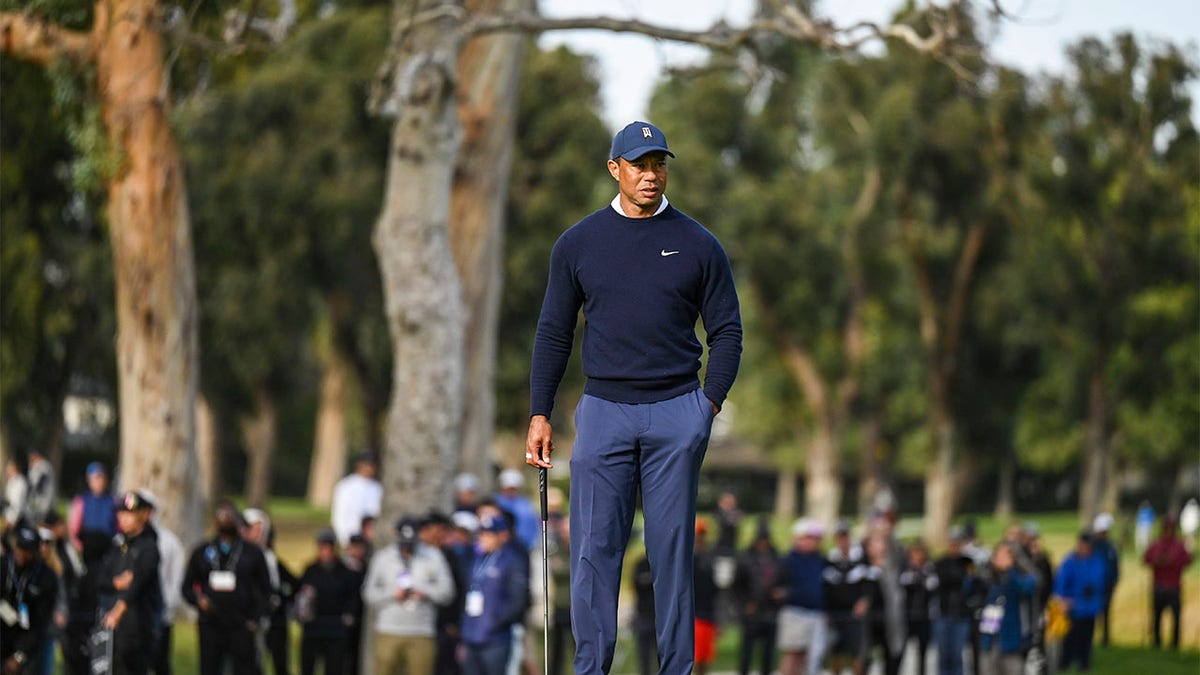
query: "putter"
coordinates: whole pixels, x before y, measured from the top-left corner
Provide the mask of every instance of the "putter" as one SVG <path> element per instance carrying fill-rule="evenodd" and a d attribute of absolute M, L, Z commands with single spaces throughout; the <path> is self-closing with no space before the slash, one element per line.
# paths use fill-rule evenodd
<path fill-rule="evenodd" d="M 539 471 L 539 483 L 542 529 L 542 582 L 544 613 L 543 631 L 544 665 L 543 673 L 547 674 L 549 670 L 549 623 L 550 611 L 548 557 L 548 507 L 547 484 L 547 469 L 543 467 Z"/>

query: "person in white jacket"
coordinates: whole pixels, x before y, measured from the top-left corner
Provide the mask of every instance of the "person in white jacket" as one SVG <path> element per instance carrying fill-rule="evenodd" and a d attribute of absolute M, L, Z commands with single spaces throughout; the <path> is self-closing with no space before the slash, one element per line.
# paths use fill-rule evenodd
<path fill-rule="evenodd" d="M 379 550 L 371 559 L 362 593 L 364 601 L 375 613 L 374 630 L 374 672 L 380 674 L 400 672 L 417 673 L 432 673 L 434 666 L 437 606 L 447 606 L 454 599 L 455 587 L 450 568 L 441 550 L 419 542 L 417 520 L 404 517 L 397 525 L 398 543 Z"/>
<path fill-rule="evenodd" d="M 379 516 L 382 500 L 382 487 L 377 477 L 377 463 L 372 455 L 364 453 L 357 458 L 354 471 L 337 482 L 332 496 L 331 513 L 331 525 L 341 546 L 345 547 L 349 542 L 350 537 L 361 532 L 364 516 Z"/>

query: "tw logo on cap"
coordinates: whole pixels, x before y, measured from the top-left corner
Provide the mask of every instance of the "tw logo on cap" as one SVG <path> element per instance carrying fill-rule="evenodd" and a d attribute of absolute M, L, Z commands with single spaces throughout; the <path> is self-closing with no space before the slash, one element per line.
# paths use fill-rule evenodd
<path fill-rule="evenodd" d="M 650 127 L 643 126 L 641 129 L 644 138 L 653 138 L 653 133 Z"/>

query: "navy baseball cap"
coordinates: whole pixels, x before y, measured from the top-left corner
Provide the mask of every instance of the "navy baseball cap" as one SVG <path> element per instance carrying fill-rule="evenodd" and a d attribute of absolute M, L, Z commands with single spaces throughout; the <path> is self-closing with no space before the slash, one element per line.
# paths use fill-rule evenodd
<path fill-rule="evenodd" d="M 635 120 L 616 133 L 613 139 L 610 155 L 610 159 L 624 158 L 628 161 L 633 161 L 650 152 L 661 151 L 672 157 L 676 157 L 668 148 L 666 137 L 662 131 L 651 123 Z"/>

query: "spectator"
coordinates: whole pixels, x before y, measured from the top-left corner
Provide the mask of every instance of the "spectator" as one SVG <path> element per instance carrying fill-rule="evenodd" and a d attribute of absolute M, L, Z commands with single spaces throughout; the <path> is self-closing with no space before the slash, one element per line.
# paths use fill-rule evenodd
<path fill-rule="evenodd" d="M 714 579 L 718 594 L 718 623 L 724 623 L 735 618 L 738 614 L 735 599 L 730 591 L 734 583 L 738 567 L 738 542 L 739 528 L 746 515 L 738 508 L 736 494 L 727 490 L 720 495 L 714 516 L 717 526 L 717 536 L 714 551 Z"/>
<path fill-rule="evenodd" d="M 198 610 L 200 675 L 221 675 L 228 660 L 234 675 L 259 675 L 261 669 L 255 637 L 262 621 L 269 612 L 270 579 L 265 557 L 258 547 L 243 540 L 240 534 L 241 517 L 236 507 L 229 501 L 223 499 L 214 510 L 216 536 L 196 547 L 190 556 L 182 587 L 183 598 Z"/>
<path fill-rule="evenodd" d="M 5 485 L 4 510 L 5 532 L 13 530 L 23 523 L 29 490 L 28 482 L 17 458 L 14 456 L 7 459 L 5 465 Z"/>
<path fill-rule="evenodd" d="M 1114 592 L 1120 576 L 1120 555 L 1109 536 L 1113 523 L 1113 517 L 1108 513 L 1099 513 L 1093 521 L 1092 544 L 1093 552 L 1105 563 L 1105 582 L 1103 590 L 1103 603 L 1100 617 L 1102 636 L 1102 645 L 1107 647 L 1110 643 L 1110 615 L 1109 610 Z"/>
<path fill-rule="evenodd" d="M 563 512 L 564 497 L 561 490 L 552 487 L 548 495 L 549 567 L 551 615 L 550 644 L 550 666 L 547 675 L 561 675 L 563 663 L 567 661 L 567 641 L 574 641 L 571 634 L 570 561 L 570 535 L 569 520 Z"/>
<path fill-rule="evenodd" d="M 468 512 L 474 515 L 479 505 L 481 485 L 478 477 L 471 473 L 464 472 L 457 475 L 454 481 L 455 495 L 455 505 L 454 512 Z"/>
<path fill-rule="evenodd" d="M 495 502 L 502 510 L 507 511 L 515 518 L 515 538 L 527 552 L 532 550 L 539 545 L 540 535 L 540 517 L 535 510 L 531 500 L 520 492 L 526 484 L 521 471 L 514 469 L 506 469 L 499 474 L 499 492 L 495 498 Z"/>
<path fill-rule="evenodd" d="M 243 512 L 243 538 L 259 547 L 264 556 L 270 581 L 269 610 L 266 624 L 262 631 L 266 651 L 270 656 L 275 675 L 286 675 L 290 672 L 289 655 L 288 612 L 298 584 L 296 577 L 279 559 L 273 549 L 274 531 L 268 514 L 259 509 L 251 508 Z"/>
<path fill-rule="evenodd" d="M 740 558 L 733 588 L 734 596 L 738 606 L 741 629 L 741 646 L 739 660 L 739 674 L 748 675 L 751 669 L 755 651 L 759 651 L 759 660 L 761 675 L 769 675 L 773 672 L 777 626 L 777 617 L 785 592 L 781 585 L 782 566 L 780 558 L 771 541 L 768 523 L 765 519 L 759 522 L 753 542 Z"/>
<path fill-rule="evenodd" d="M 112 651 L 111 672 L 115 675 L 129 674 L 140 675 L 146 672 L 151 657 L 155 652 L 161 625 L 164 604 L 159 571 L 159 554 L 156 534 L 149 528 L 150 506 L 137 492 L 127 492 L 120 500 L 118 507 L 118 535 L 100 563 L 96 576 L 98 592 L 99 627 L 112 631 Z"/>
<path fill-rule="evenodd" d="M 352 535 L 361 531 L 362 519 L 367 516 L 379 516 L 382 498 L 382 486 L 376 478 L 377 472 L 377 462 L 372 455 L 364 453 L 357 458 L 354 472 L 340 479 L 335 486 L 332 499 L 331 514 L 332 525 L 340 544 L 346 545 Z"/>
<path fill-rule="evenodd" d="M 463 671 L 467 675 L 502 675 L 508 666 L 514 638 L 514 627 L 520 624 L 528 604 L 529 585 L 528 564 L 513 547 L 505 545 L 502 535 L 510 527 L 505 518 L 489 515 L 480 519 L 479 552 L 469 579 L 462 630 L 466 653 Z"/>
<path fill-rule="evenodd" d="M 34 448 L 29 455 L 28 480 L 28 492 L 25 505 L 25 513 L 30 523 L 41 523 L 50 512 L 54 509 L 57 495 L 57 484 L 54 470 L 52 465 L 45 456 L 42 450 Z"/>
<path fill-rule="evenodd" d="M 715 660 L 716 654 L 717 629 L 716 604 L 717 587 L 715 581 L 714 556 L 708 545 L 708 523 L 702 518 L 697 518 L 695 525 L 693 580 L 695 592 L 695 640 L 693 672 L 699 675 L 706 675 L 709 667 Z"/>
<path fill-rule="evenodd" d="M 935 564 L 934 572 L 938 581 L 935 593 L 935 605 L 938 611 L 934 624 L 934 638 L 938 654 L 938 675 L 963 675 L 963 652 L 971 633 L 974 599 L 982 590 L 976 572 L 974 560 L 964 553 L 965 530 L 956 527 L 950 531 L 947 551 Z"/>
<path fill-rule="evenodd" d="M 1028 660 L 1037 675 L 1045 675 L 1049 670 L 1050 659 L 1047 650 L 1046 632 L 1047 624 L 1047 610 L 1053 589 L 1054 579 L 1052 561 L 1042 545 L 1039 528 L 1036 523 L 1028 522 L 1023 526 L 1021 536 L 1022 547 L 1037 572 L 1038 588 L 1032 604 L 1033 624 L 1031 628 L 1030 646 Z"/>
<path fill-rule="evenodd" d="M 992 575 L 980 621 L 981 644 L 981 675 L 1022 675 L 1024 668 L 1024 651 L 1027 641 L 1030 620 L 1029 603 L 1036 591 L 1037 581 L 1032 575 L 1016 566 L 1014 544 L 1005 541 L 995 548 L 991 561 Z"/>
<path fill-rule="evenodd" d="M 917 672 L 921 675 L 925 675 L 928 650 L 932 634 L 932 628 L 930 611 L 932 603 L 933 593 L 939 583 L 926 546 L 918 540 L 908 547 L 908 559 L 906 567 L 900 574 L 899 581 L 904 592 L 907 624 L 907 635 L 901 658 L 909 643 L 915 640 Z"/>
<path fill-rule="evenodd" d="M 373 557 L 375 549 L 377 516 L 373 515 L 366 515 L 361 518 L 358 535 L 363 546 L 363 552 L 362 559 L 368 561 Z M 351 535 L 351 539 L 354 539 L 354 535 Z"/>
<path fill-rule="evenodd" d="M 65 627 L 68 613 L 65 587 L 63 562 L 58 556 L 54 532 L 43 523 L 37 529 L 40 542 L 39 552 L 41 558 L 48 568 L 53 572 L 58 583 L 58 588 L 52 625 L 42 641 L 42 666 L 41 675 L 54 675 L 55 648 Z"/>
<path fill-rule="evenodd" d="M 1096 617 L 1104 610 L 1104 600 L 1108 575 L 1108 566 L 1104 559 L 1093 550 L 1092 535 L 1085 531 L 1078 538 L 1075 550 L 1063 562 L 1056 577 L 1054 595 L 1062 601 L 1067 608 L 1070 624 L 1064 643 L 1059 665 L 1060 670 L 1066 670 L 1076 661 L 1082 670 L 1089 670 Z"/>
<path fill-rule="evenodd" d="M 351 536 L 342 557 L 342 562 L 351 572 L 354 578 L 359 600 L 354 606 L 353 621 L 348 630 L 344 672 L 348 675 L 358 675 L 362 648 L 362 631 L 364 615 L 364 606 L 361 600 L 361 590 L 364 584 L 372 546 L 362 533 Z"/>
<path fill-rule="evenodd" d="M 653 576 L 648 557 L 644 553 L 634 566 L 633 579 L 636 600 L 634 622 L 634 632 L 636 637 L 639 668 L 640 675 L 652 675 L 657 672 L 657 655 L 653 582 Z"/>
<path fill-rule="evenodd" d="M 159 554 L 159 571 L 163 600 L 163 611 L 161 619 L 161 633 L 156 645 L 156 652 L 150 656 L 149 670 L 157 675 L 171 675 L 173 656 L 172 652 L 173 634 L 173 625 L 183 606 L 183 598 L 181 588 L 187 562 L 187 555 L 178 536 L 159 521 L 158 497 L 149 490 L 142 490 L 138 492 L 150 510 L 150 521 L 147 527 L 155 536 Z"/>
<path fill-rule="evenodd" d="M 783 653 L 781 668 L 782 675 L 815 674 L 819 671 L 826 639 L 825 599 L 823 581 L 824 559 L 819 550 L 822 533 L 821 527 L 817 522 L 803 517 L 792 526 L 793 548 L 782 561 L 781 585 L 787 592 L 778 620 L 777 645 Z"/>
<path fill-rule="evenodd" d="M 474 537 L 479 525 L 478 517 L 473 512 L 455 511 L 451 517 L 452 525 L 447 534 L 442 550 L 449 562 L 455 585 L 455 596 L 453 602 L 439 609 L 437 621 L 438 625 L 436 668 L 437 675 L 460 675 L 461 669 L 458 653 L 461 642 L 461 629 L 467 588 L 475 556 Z"/>
<path fill-rule="evenodd" d="M 827 613 L 835 638 L 829 646 L 830 668 L 835 675 L 839 675 L 848 666 L 856 675 L 862 672 L 863 639 L 866 604 L 862 599 L 862 581 L 866 568 L 861 547 L 853 544 L 850 536 L 851 526 L 848 520 L 839 520 L 835 526 L 835 545 L 827 557 L 827 563 L 822 577 L 825 589 Z"/>
<path fill-rule="evenodd" d="M 323 664 L 324 675 L 342 675 L 350 629 L 354 623 L 356 615 L 360 614 L 361 594 L 359 579 L 338 557 L 336 536 L 331 529 L 324 529 L 317 535 L 317 558 L 304 571 L 299 580 L 296 604 L 296 616 L 302 627 L 301 656 L 301 675 L 313 675 L 318 660 Z"/>
<path fill-rule="evenodd" d="M 40 536 L 32 527 L 22 524 L 13 527 L 13 547 L 0 555 L 0 600 L 7 609 L 0 623 L 0 669 L 7 675 L 29 675 L 42 672 L 44 654 L 41 648 L 52 625 L 59 586 L 58 580 L 39 555 Z"/>
<path fill-rule="evenodd" d="M 866 603 L 864 644 L 867 656 L 876 647 L 880 649 L 883 671 L 887 675 L 896 675 L 899 671 L 906 631 L 904 616 L 904 598 L 899 579 L 900 571 L 891 564 L 895 548 L 886 530 L 871 533 L 866 542 L 866 565 L 863 581 L 863 599 Z"/>
<path fill-rule="evenodd" d="M 441 552 L 419 541 L 417 520 L 403 517 L 396 525 L 397 544 L 380 549 L 370 561 L 362 597 L 375 613 L 374 634 L 374 672 L 382 674 L 400 672 L 415 673 L 432 673 L 435 665 L 435 635 L 436 607 L 451 603 L 454 595 L 453 576 Z"/>
<path fill-rule="evenodd" d="M 60 589 L 65 596 L 65 622 L 60 625 L 61 631 L 60 645 L 64 672 L 68 675 L 91 675 L 90 660 L 88 645 L 96 610 L 96 604 L 94 576 L 88 576 L 88 570 L 79 551 L 71 542 L 66 523 L 57 512 L 52 511 L 43 523 L 53 536 L 56 556 L 61 564 L 60 577 L 62 581 Z"/>
<path fill-rule="evenodd" d="M 1169 513 L 1163 517 L 1160 537 L 1150 545 L 1143 557 L 1143 562 L 1151 568 L 1153 578 L 1152 601 L 1153 621 L 1152 619 L 1154 647 L 1161 647 L 1161 621 L 1163 613 L 1169 609 L 1173 616 L 1172 648 L 1179 650 L 1181 629 L 1181 578 L 1183 570 L 1192 562 L 1193 558 L 1176 535 L 1176 523 L 1174 517 Z"/>
<path fill-rule="evenodd" d="M 108 548 L 117 531 L 116 510 L 114 499 L 109 490 L 109 479 L 107 471 L 100 462 L 91 462 L 86 469 L 87 491 L 75 497 L 72 502 L 68 518 L 71 535 L 76 544 L 81 550 L 85 564 L 90 565 L 98 561 Z"/>

